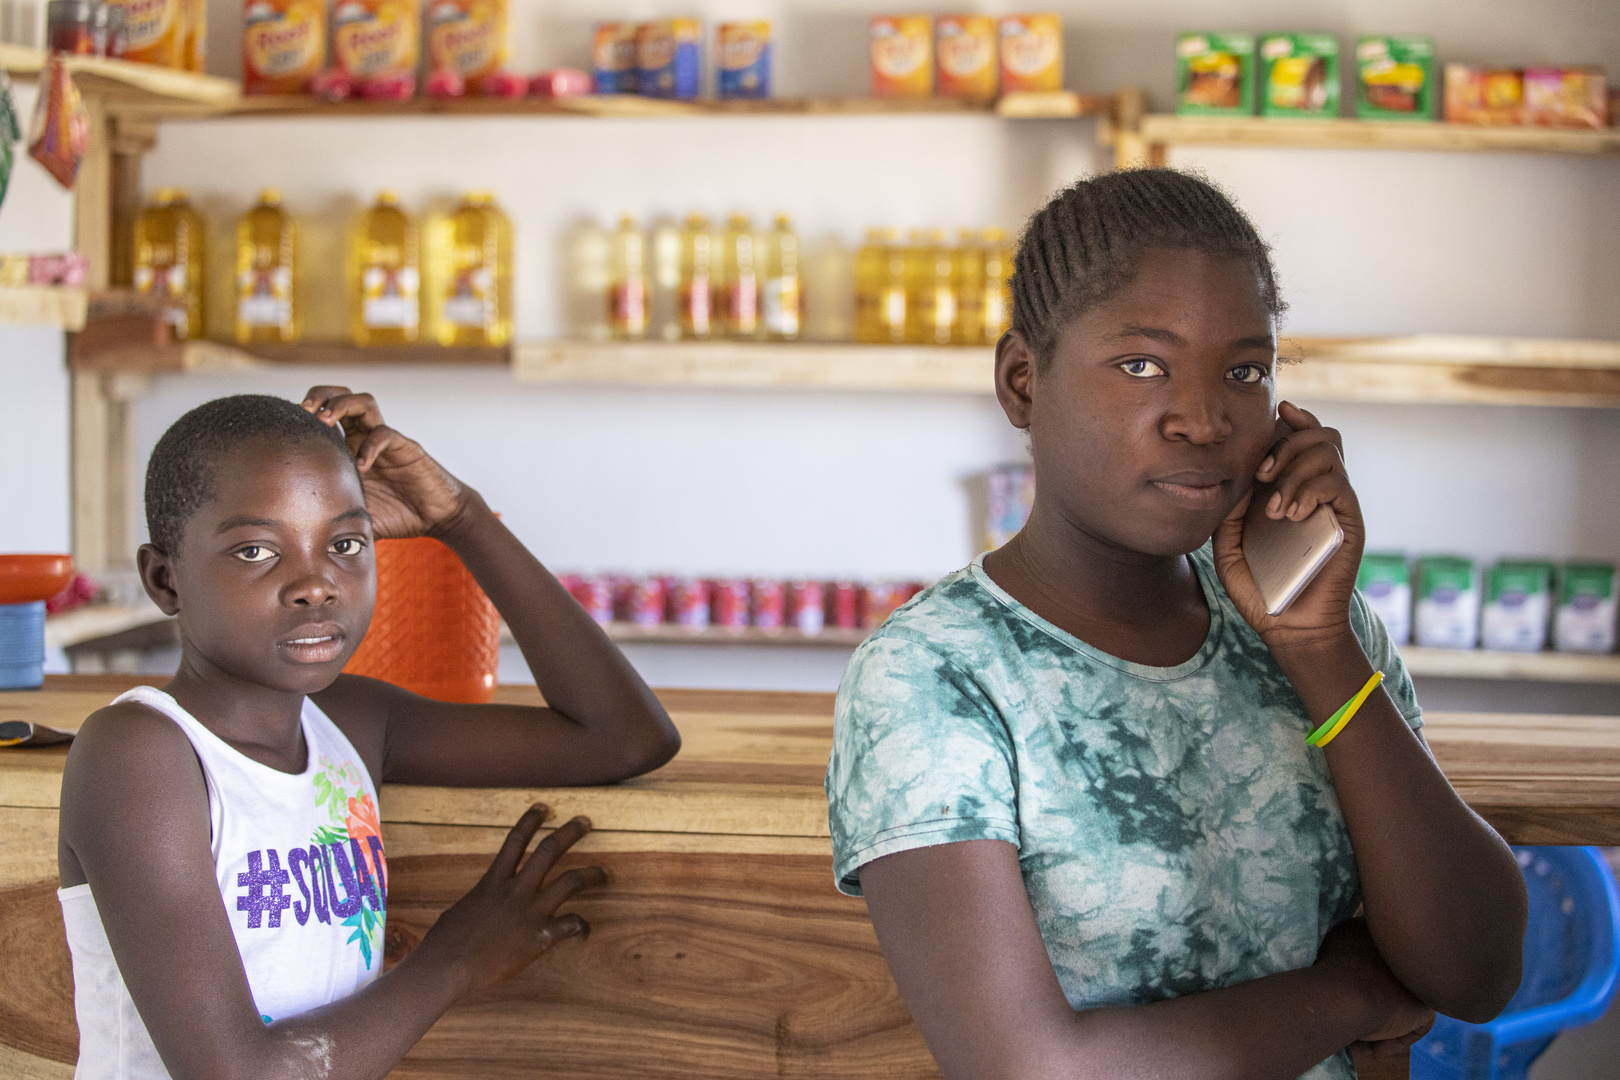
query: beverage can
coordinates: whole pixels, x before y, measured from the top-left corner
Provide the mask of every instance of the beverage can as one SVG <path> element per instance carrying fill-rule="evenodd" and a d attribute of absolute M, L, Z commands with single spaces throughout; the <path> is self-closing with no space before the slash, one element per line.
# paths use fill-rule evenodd
<path fill-rule="evenodd" d="M 606 625 L 614 621 L 614 609 L 612 589 L 608 580 L 604 576 L 590 575 L 580 577 L 572 592 L 575 598 L 590 617 L 600 625 Z"/>
<path fill-rule="evenodd" d="M 1356 587 L 1361 593 L 1370 610 L 1381 619 L 1392 642 L 1405 645 L 1410 639 L 1412 595 L 1410 569 L 1405 555 L 1401 553 L 1365 553 L 1357 575 Z"/>
<path fill-rule="evenodd" d="M 705 629 L 710 623 L 710 603 L 708 583 L 700 579 L 683 577 L 674 577 L 665 580 L 666 611 L 669 622 L 691 629 Z"/>
<path fill-rule="evenodd" d="M 1551 563 L 1503 560 L 1487 571 L 1485 595 L 1481 624 L 1481 643 L 1485 649 L 1537 652 L 1546 647 L 1552 604 L 1552 582 L 1554 569 Z"/>
<path fill-rule="evenodd" d="M 859 627 L 860 589 L 854 581 L 841 580 L 829 583 L 828 590 L 830 595 L 826 603 L 826 619 L 835 627 L 841 629 L 854 629 Z"/>
<path fill-rule="evenodd" d="M 772 63 L 771 22 L 761 21 L 721 23 L 717 30 L 717 93 L 720 98 L 768 98 L 771 92 L 771 69 Z"/>
<path fill-rule="evenodd" d="M 1617 641 L 1617 597 L 1620 592 L 1620 577 L 1614 564 L 1570 562 L 1564 565 L 1560 573 L 1558 603 L 1554 625 L 1554 645 L 1559 651 L 1603 654 L 1614 653 Z"/>
<path fill-rule="evenodd" d="M 1478 643 L 1479 589 L 1472 561 L 1465 558 L 1436 556 L 1419 559 L 1414 625 L 1416 643 L 1421 646 L 1458 649 L 1473 649 Z"/>
<path fill-rule="evenodd" d="M 185 15 L 183 0 L 107 0 L 124 10 L 125 59 L 179 69 L 184 66 Z"/>
<path fill-rule="evenodd" d="M 432 72 L 453 72 L 463 77 L 473 92 L 484 92 L 483 80 L 502 68 L 510 57 L 510 41 L 506 0 L 432 0 L 427 13 L 429 63 Z"/>
<path fill-rule="evenodd" d="M 1005 15 L 999 21 L 1000 80 L 1002 92 L 1048 92 L 1062 89 L 1063 65 L 1061 19 L 1057 14 Z"/>
<path fill-rule="evenodd" d="M 801 633 L 810 636 L 820 634 L 825 624 L 825 586 L 821 581 L 797 580 L 790 584 L 788 598 L 788 622 Z"/>
<path fill-rule="evenodd" d="M 644 627 L 661 625 L 664 621 L 665 599 L 663 578 L 656 576 L 638 576 L 631 579 L 628 584 L 626 607 L 627 621 L 635 625 Z"/>
<path fill-rule="evenodd" d="M 749 583 L 751 624 L 756 628 L 766 630 L 781 630 L 785 624 L 786 591 L 783 581 L 769 579 L 755 579 Z"/>
<path fill-rule="evenodd" d="M 676 18 L 643 23 L 638 27 L 636 41 L 637 89 L 643 96 L 672 99 L 693 99 L 699 95 L 701 80 L 701 24 L 696 18 Z"/>
<path fill-rule="evenodd" d="M 337 68 L 349 76 L 364 92 L 368 84 L 387 86 L 407 83 L 413 88 L 419 54 L 419 28 L 417 0 L 340 0 L 333 13 L 333 53 Z"/>
<path fill-rule="evenodd" d="M 727 579 L 714 579 L 709 582 L 710 608 L 710 620 L 713 625 L 733 630 L 746 629 L 750 620 L 750 588 L 747 580 Z"/>
<path fill-rule="evenodd" d="M 638 75 L 636 51 L 637 24 L 630 22 L 600 22 L 595 24 L 593 32 L 592 63 L 596 94 L 636 93 L 638 89 Z"/>
<path fill-rule="evenodd" d="M 935 19 L 935 92 L 940 96 L 981 102 L 994 100 L 998 88 L 997 35 L 995 18 L 987 15 L 943 15 Z"/>
<path fill-rule="evenodd" d="M 866 629 L 876 629 L 909 597 L 904 586 L 896 582 L 880 581 L 870 583 L 863 587 L 860 625 Z"/>
<path fill-rule="evenodd" d="M 244 27 L 242 39 L 243 89 L 245 94 L 295 94 L 304 92 L 310 79 L 322 71 L 326 58 L 325 8 L 321 0 L 248 0 L 244 7 Z"/>
<path fill-rule="evenodd" d="M 877 16 L 871 20 L 869 49 L 872 77 L 872 95 L 877 98 L 926 97 L 933 93 L 933 33 L 931 17 L 926 15 Z"/>

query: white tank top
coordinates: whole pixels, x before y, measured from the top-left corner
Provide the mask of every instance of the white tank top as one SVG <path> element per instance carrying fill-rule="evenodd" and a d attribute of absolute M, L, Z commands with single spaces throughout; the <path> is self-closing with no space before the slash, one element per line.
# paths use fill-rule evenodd
<path fill-rule="evenodd" d="M 264 1022 L 305 1012 L 351 994 L 374 979 L 381 969 L 387 882 L 375 790 L 366 767 L 348 739 L 313 702 L 306 698 L 300 715 L 309 758 L 302 774 L 288 774 L 251 760 L 220 739 L 160 690 L 141 686 L 115 699 L 141 703 L 173 719 L 187 735 L 201 764 L 208 792 L 212 852 L 220 898 L 229 917 L 254 999 Z M 80 1043 L 76 1080 L 167 1080 L 167 1073 L 120 976 L 88 884 L 58 890 L 72 962 Z"/>

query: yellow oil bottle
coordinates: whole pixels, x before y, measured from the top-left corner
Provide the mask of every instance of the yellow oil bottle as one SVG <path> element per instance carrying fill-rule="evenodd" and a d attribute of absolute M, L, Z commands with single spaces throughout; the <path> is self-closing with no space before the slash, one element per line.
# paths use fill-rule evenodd
<path fill-rule="evenodd" d="M 632 218 L 624 216 L 610 239 L 609 264 L 610 325 L 613 338 L 638 341 L 645 337 L 648 324 L 648 285 L 645 240 Z"/>
<path fill-rule="evenodd" d="M 700 214 L 691 214 L 681 232 L 679 313 L 682 338 L 705 340 L 716 334 L 716 287 L 718 244 L 706 217 Z"/>
<path fill-rule="evenodd" d="M 983 230 L 981 234 L 984 256 L 983 296 L 981 342 L 994 345 L 1011 326 L 1012 310 L 1010 287 L 1014 269 L 1015 250 L 1004 230 L 992 227 Z"/>
<path fill-rule="evenodd" d="M 906 320 L 905 255 L 894 229 L 869 229 L 855 260 L 855 341 L 867 343 L 898 343 L 904 341 Z"/>
<path fill-rule="evenodd" d="M 760 326 L 766 339 L 774 341 L 796 340 L 800 337 L 803 320 L 803 291 L 801 280 L 799 239 L 786 215 L 778 215 L 771 231 L 763 237 L 763 264 Z"/>
<path fill-rule="evenodd" d="M 426 320 L 432 339 L 443 346 L 497 346 L 506 344 L 512 336 L 512 226 L 489 192 L 477 191 L 466 194 L 460 204 L 448 213 L 433 218 L 427 230 Z"/>
<path fill-rule="evenodd" d="M 826 233 L 806 247 L 803 277 L 804 334 L 810 340 L 827 342 L 852 340 L 853 324 L 855 289 L 852 253 L 835 233 Z"/>
<path fill-rule="evenodd" d="M 669 342 L 678 341 L 682 335 L 682 322 L 680 313 L 682 228 L 671 219 L 663 218 L 654 223 L 648 237 L 651 260 L 648 331 L 649 339 Z"/>
<path fill-rule="evenodd" d="M 953 285 L 953 250 L 946 242 L 942 229 L 913 231 L 905 254 L 906 310 L 904 338 L 909 343 L 949 344 L 955 315 L 955 295 Z"/>
<path fill-rule="evenodd" d="M 400 207 L 397 193 L 387 189 L 379 194 L 376 204 L 358 216 L 351 229 L 348 248 L 348 282 L 351 310 L 351 331 L 354 342 L 362 346 L 411 344 L 417 341 L 420 322 L 420 269 L 415 221 Z"/>
<path fill-rule="evenodd" d="M 168 188 L 155 192 L 152 202 L 137 216 L 134 233 L 134 285 L 137 291 L 159 303 L 162 317 L 177 340 L 191 340 L 203 337 L 206 233 L 202 217 L 190 206 L 186 191 Z"/>
<path fill-rule="evenodd" d="M 729 218 L 722 234 L 719 284 L 721 326 L 725 337 L 751 339 L 756 336 L 760 326 L 760 275 L 759 242 L 747 215 L 735 214 Z"/>
<path fill-rule="evenodd" d="M 258 203 L 241 218 L 236 229 L 237 253 L 235 339 L 241 344 L 294 342 L 299 339 L 300 313 L 295 292 L 297 247 L 295 222 L 283 207 L 279 190 L 272 188 L 261 191 Z"/>
<path fill-rule="evenodd" d="M 958 344 L 981 344 L 984 339 L 984 300 L 985 250 L 978 233 L 965 229 L 960 231 L 952 262 L 953 291 L 955 298 L 955 319 L 952 327 L 951 341 Z"/>
<path fill-rule="evenodd" d="M 564 322 L 567 335 L 578 340 L 605 341 L 611 337 L 609 310 L 609 266 L 610 234 L 595 221 L 587 218 L 576 220 L 563 236 L 563 259 L 565 270 Z"/>

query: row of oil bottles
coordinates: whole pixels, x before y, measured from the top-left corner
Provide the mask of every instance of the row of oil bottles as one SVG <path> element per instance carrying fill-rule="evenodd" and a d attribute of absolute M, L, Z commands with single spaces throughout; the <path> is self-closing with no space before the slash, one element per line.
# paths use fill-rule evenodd
<path fill-rule="evenodd" d="M 611 232 L 590 221 L 577 224 L 565 242 L 566 280 L 565 319 L 570 336 L 590 340 L 704 340 L 708 339 L 854 341 L 868 343 L 993 344 L 1009 326 L 1013 249 L 1001 229 L 962 230 L 953 244 L 942 230 L 914 230 L 903 243 L 895 229 L 870 229 L 861 247 L 853 253 L 836 236 L 826 236 L 806 249 L 786 216 L 778 216 L 770 229 L 756 229 L 748 217 L 737 213 L 716 229 L 704 215 L 692 214 L 683 224 L 665 218 L 644 229 L 627 215 Z"/>
<path fill-rule="evenodd" d="M 404 345 L 420 341 L 449 346 L 503 345 L 512 335 L 512 226 L 487 192 L 470 192 L 450 211 L 427 215 L 421 223 L 401 206 L 396 192 L 382 191 L 373 206 L 355 215 L 345 243 L 348 325 L 353 342 L 360 345 Z M 236 226 L 234 338 L 240 344 L 290 343 L 300 340 L 304 321 L 300 298 L 297 224 L 275 189 L 265 189 Z M 176 339 L 204 337 L 207 246 L 205 221 L 182 190 L 161 189 L 139 215 L 135 224 L 133 285 L 157 302 Z"/>

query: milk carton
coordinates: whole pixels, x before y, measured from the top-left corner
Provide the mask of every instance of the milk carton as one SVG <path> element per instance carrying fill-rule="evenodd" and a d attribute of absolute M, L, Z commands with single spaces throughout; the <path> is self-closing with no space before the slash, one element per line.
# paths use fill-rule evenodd
<path fill-rule="evenodd" d="M 1382 621 L 1392 642 L 1405 645 L 1410 639 L 1412 600 L 1410 569 L 1404 553 L 1365 553 L 1358 571 L 1356 584 L 1368 606 Z"/>
<path fill-rule="evenodd" d="M 1553 567 L 1550 563 L 1503 560 L 1487 572 L 1481 636 L 1484 649 L 1536 652 L 1546 647 L 1551 610 Z"/>
<path fill-rule="evenodd" d="M 1431 556 L 1419 559 L 1415 617 L 1416 643 L 1421 646 L 1461 649 L 1473 649 L 1478 641 L 1479 590 L 1472 562 L 1464 557 Z"/>
<path fill-rule="evenodd" d="M 1607 654 L 1615 651 L 1617 639 L 1617 573 L 1614 564 L 1566 563 L 1560 575 L 1558 603 L 1554 625 L 1554 644 L 1559 651 Z"/>

